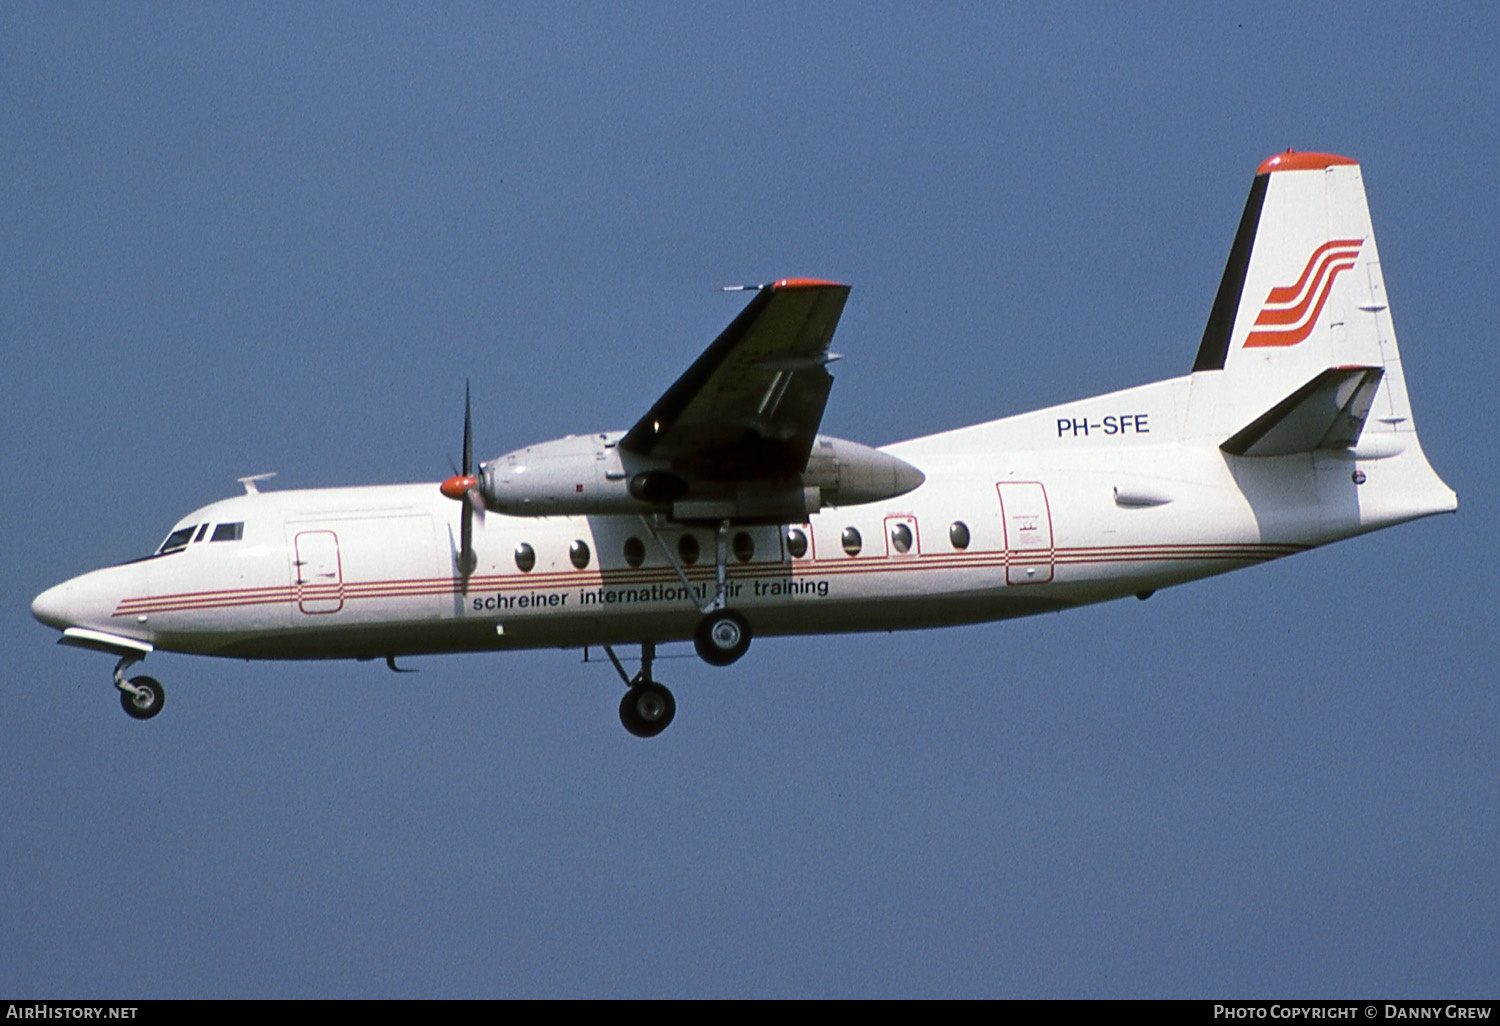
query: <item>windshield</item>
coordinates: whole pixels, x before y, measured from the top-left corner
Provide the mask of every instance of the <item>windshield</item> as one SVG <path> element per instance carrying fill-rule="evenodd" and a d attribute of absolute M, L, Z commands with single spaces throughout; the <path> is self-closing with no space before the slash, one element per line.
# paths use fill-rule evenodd
<path fill-rule="evenodd" d="M 173 553 L 182 550 L 189 544 L 198 528 L 198 524 L 173 531 L 162 543 L 156 551 L 155 555 L 163 555 Z"/>

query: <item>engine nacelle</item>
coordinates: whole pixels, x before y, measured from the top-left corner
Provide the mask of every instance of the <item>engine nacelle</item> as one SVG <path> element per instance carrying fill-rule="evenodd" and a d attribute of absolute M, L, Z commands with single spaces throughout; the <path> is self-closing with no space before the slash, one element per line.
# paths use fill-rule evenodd
<path fill-rule="evenodd" d="M 622 432 L 569 436 L 519 449 L 482 464 L 478 482 L 487 509 L 518 516 L 605 514 L 642 512 L 657 508 L 653 503 L 631 494 L 627 472 L 616 444 Z M 637 473 L 662 469 L 655 464 L 637 469 Z"/>
<path fill-rule="evenodd" d="M 842 439 L 819 435 L 815 439 L 806 468 L 802 475 L 804 486 L 819 488 L 823 505 L 839 506 L 856 505 L 895 497 L 916 489 L 925 481 L 925 475 L 915 467 L 896 457 L 868 446 Z"/>
<path fill-rule="evenodd" d="M 804 473 L 787 480 L 731 482 L 712 481 L 681 475 L 667 462 L 640 457 L 617 447 L 623 431 L 580 436 L 569 436 L 517 450 L 483 464 L 477 479 L 488 510 L 523 516 L 574 515 L 661 512 L 680 520 L 799 521 L 828 505 L 855 505 L 893 497 L 915 489 L 926 479 L 921 471 L 900 459 L 867 446 L 823 435 L 816 438 Z"/>

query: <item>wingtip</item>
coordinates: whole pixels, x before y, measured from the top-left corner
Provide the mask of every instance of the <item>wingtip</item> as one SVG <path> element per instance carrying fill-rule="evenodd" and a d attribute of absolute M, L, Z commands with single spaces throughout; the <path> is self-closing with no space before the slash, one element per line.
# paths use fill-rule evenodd
<path fill-rule="evenodd" d="M 775 291 L 788 291 L 802 289 L 827 288 L 849 288 L 844 283 L 812 278 L 784 278 L 773 283 L 771 287 Z"/>

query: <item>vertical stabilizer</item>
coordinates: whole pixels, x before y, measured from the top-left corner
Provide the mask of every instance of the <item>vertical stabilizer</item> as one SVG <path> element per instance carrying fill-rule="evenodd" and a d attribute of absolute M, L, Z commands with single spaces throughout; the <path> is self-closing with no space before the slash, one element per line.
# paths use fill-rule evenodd
<path fill-rule="evenodd" d="M 1325 541 L 1456 508 L 1456 497 L 1427 464 L 1416 436 L 1360 169 L 1347 157 L 1289 151 L 1266 160 L 1259 167 L 1204 334 L 1189 386 L 1186 436 L 1215 443 L 1239 474 L 1272 473 L 1261 461 L 1278 459 L 1277 495 L 1308 472 L 1316 482 L 1318 530 Z M 1279 500 L 1260 496 L 1260 513 L 1287 512 Z"/>
<path fill-rule="evenodd" d="M 1223 372 L 1223 386 L 1193 393 L 1211 392 L 1217 410 L 1211 420 L 1216 427 L 1248 422 L 1331 368 L 1381 368 L 1383 372 L 1364 429 L 1371 434 L 1414 431 L 1360 168 L 1347 157 L 1289 151 L 1267 159 L 1259 167 L 1194 366 L 1195 373 Z"/>

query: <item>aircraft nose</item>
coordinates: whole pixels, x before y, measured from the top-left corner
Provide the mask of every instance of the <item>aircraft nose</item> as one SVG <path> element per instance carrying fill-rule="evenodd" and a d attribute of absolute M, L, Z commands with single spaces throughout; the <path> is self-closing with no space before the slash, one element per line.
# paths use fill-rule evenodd
<path fill-rule="evenodd" d="M 59 629 L 65 629 L 73 624 L 70 614 L 72 586 L 70 582 L 52 587 L 34 598 L 31 608 L 34 617 L 43 624 Z"/>

